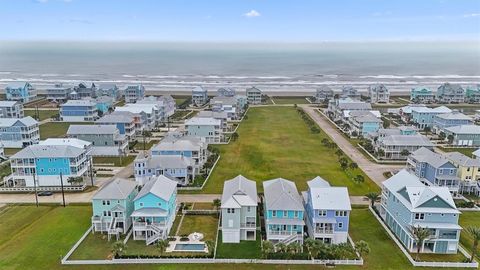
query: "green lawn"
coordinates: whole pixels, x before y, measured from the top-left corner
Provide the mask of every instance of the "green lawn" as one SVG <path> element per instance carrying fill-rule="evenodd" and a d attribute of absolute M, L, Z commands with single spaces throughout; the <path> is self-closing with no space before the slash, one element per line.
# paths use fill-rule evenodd
<path fill-rule="evenodd" d="M 103 234 L 98 232 L 93 234 L 91 232 L 84 240 L 71 256 L 70 259 L 73 260 L 99 259 L 106 259 L 111 253 L 111 248 L 112 244 L 117 240 L 114 236 L 109 242 L 108 239 L 107 234 Z"/>
<path fill-rule="evenodd" d="M 143 138 L 139 138 L 138 142 L 135 144 L 134 149 L 138 151 L 143 151 L 144 149 L 144 147 Z M 145 149 L 148 150 L 156 144 L 160 143 L 159 142 L 158 140 L 150 140 L 150 141 L 145 143 Z M 146 139 L 147 141 L 147 138 Z"/>
<path fill-rule="evenodd" d="M 40 121 L 50 118 L 51 118 L 55 115 L 57 115 L 59 114 L 59 110 L 38 110 Z M 35 118 L 36 114 L 36 110 L 24 110 L 25 116 L 30 116 L 34 118 Z"/>
<path fill-rule="evenodd" d="M 193 204 L 193 209 L 196 210 L 213 210 L 214 208 L 213 204 L 208 202 L 207 203 L 197 202 Z"/>
<path fill-rule="evenodd" d="M 463 147 L 455 148 L 449 148 L 439 147 L 440 150 L 446 152 L 459 152 L 469 157 L 472 157 L 472 153 L 479 148 L 467 148 Z"/>
<path fill-rule="evenodd" d="M 5 164 L 1 166 L 0 167 L 0 179 L 4 179 L 2 178 L 9 175 L 13 172 L 11 172 L 11 167 L 9 162 Z"/>
<path fill-rule="evenodd" d="M 379 187 L 373 182 L 359 169 L 344 171 L 339 166 L 337 156 L 332 154 L 332 150 L 324 146 L 321 141 L 328 136 L 322 132 L 318 134 L 312 134 L 307 126 L 293 107 L 251 107 L 248 113 L 248 119 L 243 121 L 238 129 L 239 139 L 227 145 L 219 146 L 221 157 L 209 180 L 202 191 L 204 193 L 217 194 L 222 192 L 224 181 L 241 174 L 250 179 L 257 181 L 257 187 L 261 193 L 262 189 L 262 181 L 281 177 L 296 182 L 299 191 L 307 189 L 306 182 L 319 175 L 327 180 L 334 186 L 347 186 L 351 195 L 363 195 L 371 191 L 379 191 Z M 362 174 L 365 178 L 365 182 L 360 184 L 355 183 L 352 179 L 356 174 Z"/>
<path fill-rule="evenodd" d="M 272 98 L 276 105 L 277 104 L 309 104 L 309 102 L 304 98 L 306 97 L 272 97 Z"/>
<path fill-rule="evenodd" d="M 129 165 L 135 158 L 135 156 L 125 156 L 121 158 L 121 163 L 120 161 L 120 157 L 93 157 L 93 161 L 94 165 L 99 164 L 109 164 L 113 163 L 114 165 L 114 167 L 121 167 Z M 98 171 L 97 173 L 102 173 L 102 171 Z"/>
<path fill-rule="evenodd" d="M 11 156 L 13 155 L 23 149 L 21 148 L 4 148 L 4 152 L 6 156 Z"/>
<path fill-rule="evenodd" d="M 68 129 L 70 125 L 90 125 L 94 123 L 90 122 L 80 122 L 76 123 L 64 122 L 51 122 L 40 125 L 39 130 L 40 128 L 40 140 L 44 140 L 48 138 L 58 138 L 65 137 Z"/>
<path fill-rule="evenodd" d="M 461 231 L 460 239 L 460 243 L 470 252 L 471 252 L 473 244 L 473 239 L 465 230 L 467 227 L 472 226 L 480 227 L 480 213 L 476 212 L 464 211 L 460 216 L 459 223 L 462 228 L 465 229 Z M 477 248 L 477 258 L 480 259 L 480 248 Z"/>
<path fill-rule="evenodd" d="M 242 241 L 239 243 L 222 243 L 222 236 L 220 231 L 217 245 L 217 249 L 216 258 L 230 258 L 241 259 L 260 258 L 262 257 L 261 244 L 260 231 L 256 231 L 256 241 Z"/>
<path fill-rule="evenodd" d="M 215 241 L 218 227 L 218 217 L 215 215 L 185 215 L 179 231 L 179 236 L 188 235 L 195 232 L 199 232 L 204 234 L 204 241 Z"/>

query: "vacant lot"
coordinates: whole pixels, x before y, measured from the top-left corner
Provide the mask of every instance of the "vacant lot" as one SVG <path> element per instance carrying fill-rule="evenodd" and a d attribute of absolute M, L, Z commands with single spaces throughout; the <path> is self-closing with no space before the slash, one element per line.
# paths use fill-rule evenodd
<path fill-rule="evenodd" d="M 309 103 L 306 99 L 306 97 L 302 97 L 298 96 L 300 97 L 272 97 L 272 98 L 276 105 L 277 104 L 305 104 Z"/>
<path fill-rule="evenodd" d="M 51 122 L 40 125 L 39 130 L 40 128 L 40 140 L 44 140 L 48 138 L 59 138 L 66 137 L 66 133 L 70 125 L 90 125 L 94 123 L 90 122 L 80 122 L 76 123 L 64 122 Z"/>
<path fill-rule="evenodd" d="M 40 122 L 41 121 L 47 119 L 59 114 L 59 110 L 39 110 L 38 112 Z M 30 116 L 34 118 L 36 118 L 36 110 L 24 110 L 25 116 Z"/>
<path fill-rule="evenodd" d="M 318 134 L 312 134 L 307 126 L 293 107 L 251 107 L 248 113 L 248 119 L 244 120 L 238 129 L 239 139 L 227 145 L 218 146 L 222 156 L 202 192 L 207 193 L 221 193 L 223 188 L 223 182 L 240 174 L 257 182 L 258 189 L 262 192 L 262 181 L 281 177 L 296 182 L 299 191 L 307 189 L 306 182 L 319 175 L 327 180 L 334 186 L 347 186 L 351 195 L 363 195 L 371 191 L 379 191 L 378 187 L 359 169 L 343 171 L 339 165 L 335 151 L 324 146 L 321 141 L 328 137 L 322 132 Z M 358 174 L 364 175 L 365 183 L 357 184 L 351 179 Z"/>

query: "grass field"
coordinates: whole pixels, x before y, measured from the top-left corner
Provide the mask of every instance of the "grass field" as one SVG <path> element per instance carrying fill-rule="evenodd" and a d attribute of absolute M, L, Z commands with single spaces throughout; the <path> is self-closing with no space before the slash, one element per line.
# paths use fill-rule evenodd
<path fill-rule="evenodd" d="M 40 121 L 50 118 L 51 118 L 55 115 L 57 115 L 59 114 L 59 110 L 38 110 Z M 35 118 L 36 114 L 36 110 L 25 110 L 24 112 L 25 116 L 30 116 L 34 118 Z"/>
<path fill-rule="evenodd" d="M 4 152 L 6 156 L 11 156 L 13 155 L 23 149 L 21 148 L 4 148 Z"/>
<path fill-rule="evenodd" d="M 211 203 L 206 203 L 198 202 L 193 204 L 193 209 L 196 210 L 213 210 L 214 208 L 213 204 Z"/>
<path fill-rule="evenodd" d="M 219 237 L 217 245 L 217 258 L 231 258 L 240 259 L 261 258 L 262 254 L 261 244 L 260 231 L 256 231 L 256 241 L 242 241 L 239 243 L 222 243 L 222 237 L 220 232 Z"/>
<path fill-rule="evenodd" d="M 460 225 L 464 230 L 462 230 L 460 237 L 460 243 L 470 252 L 471 252 L 473 244 L 473 238 L 467 233 L 466 233 L 465 229 L 470 226 L 473 226 L 480 227 L 480 212 L 470 212 L 464 211 L 460 216 Z M 477 258 L 480 259 L 480 247 L 478 248 L 477 249 Z"/>
<path fill-rule="evenodd" d="M 446 152 L 459 152 L 469 157 L 472 157 L 472 153 L 479 148 L 466 148 L 462 147 L 456 148 L 449 148 L 439 147 L 440 150 Z"/>
<path fill-rule="evenodd" d="M 318 175 L 326 179 L 334 186 L 347 186 L 351 195 L 363 195 L 371 191 L 379 191 L 379 187 L 374 183 L 359 169 L 344 171 L 340 168 L 336 157 L 329 148 L 325 147 L 321 142 L 327 136 L 322 132 L 318 134 L 312 134 L 307 126 L 293 107 L 251 107 L 248 113 L 248 119 L 243 121 L 238 129 L 239 139 L 227 145 L 219 146 L 221 157 L 217 165 L 202 192 L 207 193 L 221 193 L 223 188 L 223 182 L 240 174 L 248 178 L 256 181 L 260 193 L 263 189 L 262 181 L 281 177 L 296 182 L 299 191 L 307 189 L 306 181 L 310 180 Z M 362 174 L 365 178 L 365 182 L 360 184 L 355 183 L 352 179 L 356 174 Z"/>
<path fill-rule="evenodd" d="M 215 215 L 185 215 L 178 234 L 180 236 L 184 235 L 188 235 L 195 232 L 199 232 L 204 234 L 204 241 L 215 241 L 218 227 L 218 217 Z"/>
<path fill-rule="evenodd" d="M 306 104 L 310 103 L 304 98 L 306 97 L 272 97 L 272 98 L 276 105 L 277 104 Z"/>
<path fill-rule="evenodd" d="M 120 157 L 93 157 L 93 163 L 94 165 L 98 164 L 102 164 L 113 163 L 114 165 L 114 167 L 120 167 L 129 165 L 135 158 L 135 156 L 125 156 L 121 158 L 121 163 L 120 161 Z M 102 171 L 100 171 L 97 173 L 102 173 Z"/>
<path fill-rule="evenodd" d="M 58 138 L 65 137 L 68 129 L 70 125 L 90 125 L 94 123 L 88 122 L 80 122 L 76 123 L 64 122 L 51 122 L 40 125 L 39 130 L 40 128 L 40 140 L 44 140 L 48 138 Z"/>

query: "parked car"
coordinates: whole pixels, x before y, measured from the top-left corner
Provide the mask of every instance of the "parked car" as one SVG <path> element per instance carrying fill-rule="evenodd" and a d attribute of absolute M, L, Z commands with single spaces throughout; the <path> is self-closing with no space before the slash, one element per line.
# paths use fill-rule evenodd
<path fill-rule="evenodd" d="M 53 195 L 53 192 L 49 191 L 41 191 L 43 192 L 39 192 L 38 195 L 39 196 L 49 196 Z"/>

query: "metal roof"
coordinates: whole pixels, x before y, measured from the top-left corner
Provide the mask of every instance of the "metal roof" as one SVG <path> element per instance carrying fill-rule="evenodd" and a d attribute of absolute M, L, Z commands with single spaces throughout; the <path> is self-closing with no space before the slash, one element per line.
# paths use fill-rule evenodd
<path fill-rule="evenodd" d="M 279 178 L 263 182 L 265 202 L 266 208 L 269 210 L 298 210 L 303 211 L 304 209 L 301 196 L 299 195 L 298 191 L 294 182 L 280 178 Z"/>
<path fill-rule="evenodd" d="M 117 178 L 105 185 L 99 190 L 96 193 L 93 197 L 93 199 L 126 199 L 135 189 L 137 185 L 135 181 L 128 180 L 121 178 Z"/>
<path fill-rule="evenodd" d="M 248 179 L 241 175 L 239 175 L 234 178 L 230 180 L 225 181 L 221 201 L 221 208 L 239 208 L 243 206 L 257 206 L 258 201 L 257 196 L 256 182 Z"/>

